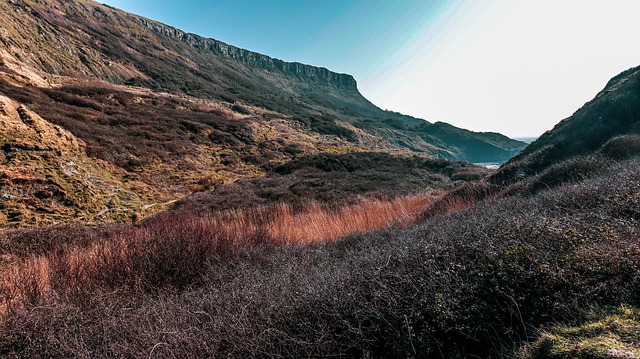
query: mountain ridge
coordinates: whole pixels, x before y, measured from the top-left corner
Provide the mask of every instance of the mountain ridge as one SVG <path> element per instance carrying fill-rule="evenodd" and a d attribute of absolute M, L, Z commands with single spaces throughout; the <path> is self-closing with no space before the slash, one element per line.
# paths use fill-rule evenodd
<path fill-rule="evenodd" d="M 280 60 L 218 41 L 191 34 L 164 24 L 90 1 L 78 0 L 64 2 L 56 0 L 13 0 L 0 5 L 6 15 L 14 13 L 13 17 L 6 18 L 4 31 L 0 31 L 0 43 L 24 61 L 45 72 L 60 75 L 79 73 L 112 82 L 221 100 L 231 103 L 243 102 L 293 116 L 328 115 L 373 133 L 389 146 L 405 148 L 420 152 L 434 153 L 433 146 L 414 129 L 429 122 L 393 112 L 382 110 L 363 97 L 357 89 L 357 83 L 351 75 L 335 73 L 325 68 Z M 448 153 L 447 158 L 479 162 L 459 147 L 451 146 L 442 153 Z M 503 161 L 510 157 L 511 152 L 506 150 L 496 160 Z M 407 145 L 398 145 L 398 138 Z M 38 42 L 49 46 L 37 47 Z"/>
<path fill-rule="evenodd" d="M 177 28 L 152 20 L 140 16 L 137 20 L 143 25 L 154 31 L 169 37 L 183 41 L 199 49 L 208 50 L 214 53 L 248 65 L 258 65 L 262 68 L 268 70 L 281 72 L 288 75 L 293 75 L 305 80 L 310 80 L 322 84 L 331 85 L 344 90 L 357 91 L 357 83 L 354 77 L 348 74 L 334 72 L 324 67 L 309 65 L 298 62 L 289 62 L 256 52 L 242 48 L 211 38 L 207 38 L 196 34 L 185 32 Z"/>

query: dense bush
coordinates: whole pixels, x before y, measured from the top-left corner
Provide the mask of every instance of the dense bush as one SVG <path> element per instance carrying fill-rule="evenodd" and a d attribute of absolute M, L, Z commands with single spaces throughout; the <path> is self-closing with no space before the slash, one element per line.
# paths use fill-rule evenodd
<path fill-rule="evenodd" d="M 130 257 L 134 267 L 116 266 L 119 270 L 148 273 L 158 270 L 158 276 L 131 286 L 111 285 L 83 286 L 65 295 L 34 296 L 25 306 L 3 314 L 0 333 L 0 354 L 21 356 L 40 355 L 88 357 L 103 356 L 164 357 L 187 356 L 277 357 L 422 357 L 513 356 L 521 343 L 533 340 L 540 325 L 569 320 L 591 306 L 640 304 L 636 294 L 639 282 L 640 254 L 637 231 L 640 205 L 640 167 L 638 161 L 614 165 L 609 172 L 522 198 L 511 197 L 478 204 L 468 209 L 435 216 L 409 229 L 394 228 L 311 245 L 262 246 L 248 245 L 202 262 L 199 258 L 209 249 L 189 239 L 205 230 L 217 233 L 211 226 L 192 225 L 180 218 L 181 227 L 168 231 L 161 222 L 151 221 L 141 226 L 152 237 L 175 238 L 165 244 L 148 242 L 160 256 L 150 262 L 138 253 Z M 100 283 L 119 276 L 118 272 L 101 271 L 102 278 L 88 283 Z M 132 242 L 132 253 L 146 248 Z M 32 278 L 26 270 L 21 278 Z"/>
<path fill-rule="evenodd" d="M 613 138 L 603 145 L 603 146 L 600 150 L 601 153 L 610 158 L 616 160 L 623 160 L 640 155 L 640 136 L 636 135 L 628 135 Z"/>
<path fill-rule="evenodd" d="M 460 173 L 467 173 L 466 177 L 482 177 L 488 172 L 485 168 L 462 162 L 453 162 L 416 157 L 393 156 L 385 153 L 362 152 L 338 155 L 324 154 L 300 157 L 281 165 L 266 165 L 269 175 L 260 178 L 238 180 L 233 183 L 217 186 L 209 192 L 192 195 L 176 203 L 174 210 L 195 213 L 206 213 L 239 208 L 246 208 L 283 202 L 289 203 L 295 207 L 303 207 L 308 201 L 313 200 L 339 207 L 344 204 L 357 203 L 362 197 L 389 198 L 436 189 L 450 189 L 460 182 Z"/>

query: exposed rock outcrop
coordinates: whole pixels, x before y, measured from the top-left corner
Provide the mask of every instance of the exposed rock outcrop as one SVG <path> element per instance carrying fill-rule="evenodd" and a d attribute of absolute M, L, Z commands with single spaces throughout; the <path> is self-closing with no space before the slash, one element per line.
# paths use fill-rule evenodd
<path fill-rule="evenodd" d="M 184 42 L 199 50 L 209 51 L 218 56 L 236 61 L 240 63 L 274 72 L 278 72 L 285 75 L 302 81 L 331 86 L 342 90 L 353 91 L 357 91 L 357 84 L 355 79 L 351 75 L 345 74 L 339 74 L 322 67 L 317 67 L 295 62 L 287 62 L 258 53 L 236 47 L 217 40 L 206 38 L 193 34 L 187 33 L 175 28 L 153 21 L 143 18 L 136 18 L 142 25 L 164 36 Z"/>

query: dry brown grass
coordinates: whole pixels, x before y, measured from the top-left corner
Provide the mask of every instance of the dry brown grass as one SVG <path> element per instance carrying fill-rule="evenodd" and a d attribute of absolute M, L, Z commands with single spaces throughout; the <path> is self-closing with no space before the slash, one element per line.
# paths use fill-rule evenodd
<path fill-rule="evenodd" d="M 84 301 L 91 296 L 102 291 L 125 290 L 141 294 L 155 292 L 164 288 L 184 288 L 198 283 L 207 264 L 218 258 L 225 258 L 248 246 L 302 244 L 331 240 L 357 233 L 367 232 L 395 225 L 406 226 L 416 222 L 422 209 L 441 193 L 434 192 L 402 197 L 389 200 L 367 199 L 357 204 L 335 210 L 313 201 L 302 210 L 297 212 L 288 204 L 265 206 L 243 211 L 230 211 L 203 217 L 188 215 L 163 214 L 149 219 L 139 225 L 126 228 L 110 236 L 100 237 L 90 244 L 78 245 L 71 241 L 61 248 L 43 253 L 24 256 L 0 267 L 0 313 L 57 298 L 74 301 Z"/>
<path fill-rule="evenodd" d="M 377 200 L 365 200 L 358 204 L 341 208 L 337 210 L 330 210 L 318 203 L 312 203 L 302 212 L 294 213 L 291 207 L 285 204 L 278 205 L 276 210 L 278 214 L 273 224 L 268 230 L 272 238 L 281 241 L 299 243 L 309 243 L 334 239 L 357 233 L 366 232 L 395 225 L 403 226 L 415 223 L 420 210 L 433 201 L 438 193 L 431 193 L 402 197 L 387 201 Z"/>

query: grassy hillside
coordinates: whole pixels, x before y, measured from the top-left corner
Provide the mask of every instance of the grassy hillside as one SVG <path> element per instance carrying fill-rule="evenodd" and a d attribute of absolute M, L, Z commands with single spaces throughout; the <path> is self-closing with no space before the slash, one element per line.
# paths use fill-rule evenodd
<path fill-rule="evenodd" d="M 600 149 L 601 146 L 616 136 L 640 134 L 640 68 L 636 67 L 623 72 L 609 81 L 605 88 L 597 96 L 568 118 L 560 122 L 551 130 L 544 134 L 520 153 L 508 161 L 492 178 L 493 183 L 510 183 L 542 171 L 552 165 L 575 156 L 590 154 Z M 632 143 L 618 143 L 617 147 L 635 146 Z"/>
<path fill-rule="evenodd" d="M 145 206 L 158 192 L 144 183 L 126 178 L 126 172 L 106 162 L 87 156 L 85 143 L 66 130 L 43 119 L 36 113 L 0 94 L 0 181 L 1 185 L 0 220 L 0 227 L 19 225 L 43 225 L 75 218 L 82 221 L 128 221 L 138 213 L 145 213 Z"/>
<path fill-rule="evenodd" d="M 430 189 L 450 188 L 455 181 L 476 179 L 486 174 L 486 170 L 466 163 L 429 159 L 425 156 L 410 156 L 408 151 L 387 149 L 395 155 L 378 152 L 362 152 L 364 146 L 351 141 L 356 132 L 317 119 L 304 124 L 280 114 L 247 105 L 241 113 L 233 105 L 191 97 L 156 93 L 149 90 L 113 85 L 93 79 L 80 80 L 64 77 L 50 79 L 56 86 L 38 87 L 9 66 L 1 66 L 0 90 L 9 104 L 0 116 L 10 125 L 0 139 L 0 167 L 6 174 L 1 225 L 11 227 L 80 221 L 90 223 L 134 221 L 165 208 L 174 201 L 192 193 L 200 193 L 182 202 L 194 206 L 219 210 L 286 201 L 293 204 L 312 199 L 328 202 L 340 199 L 353 203 L 359 196 L 402 195 Z M 74 141 L 71 147 L 58 142 L 58 131 Z M 37 123 L 20 117 L 18 109 L 38 119 Z M 35 178 L 27 180 L 16 174 L 29 171 Z"/>

